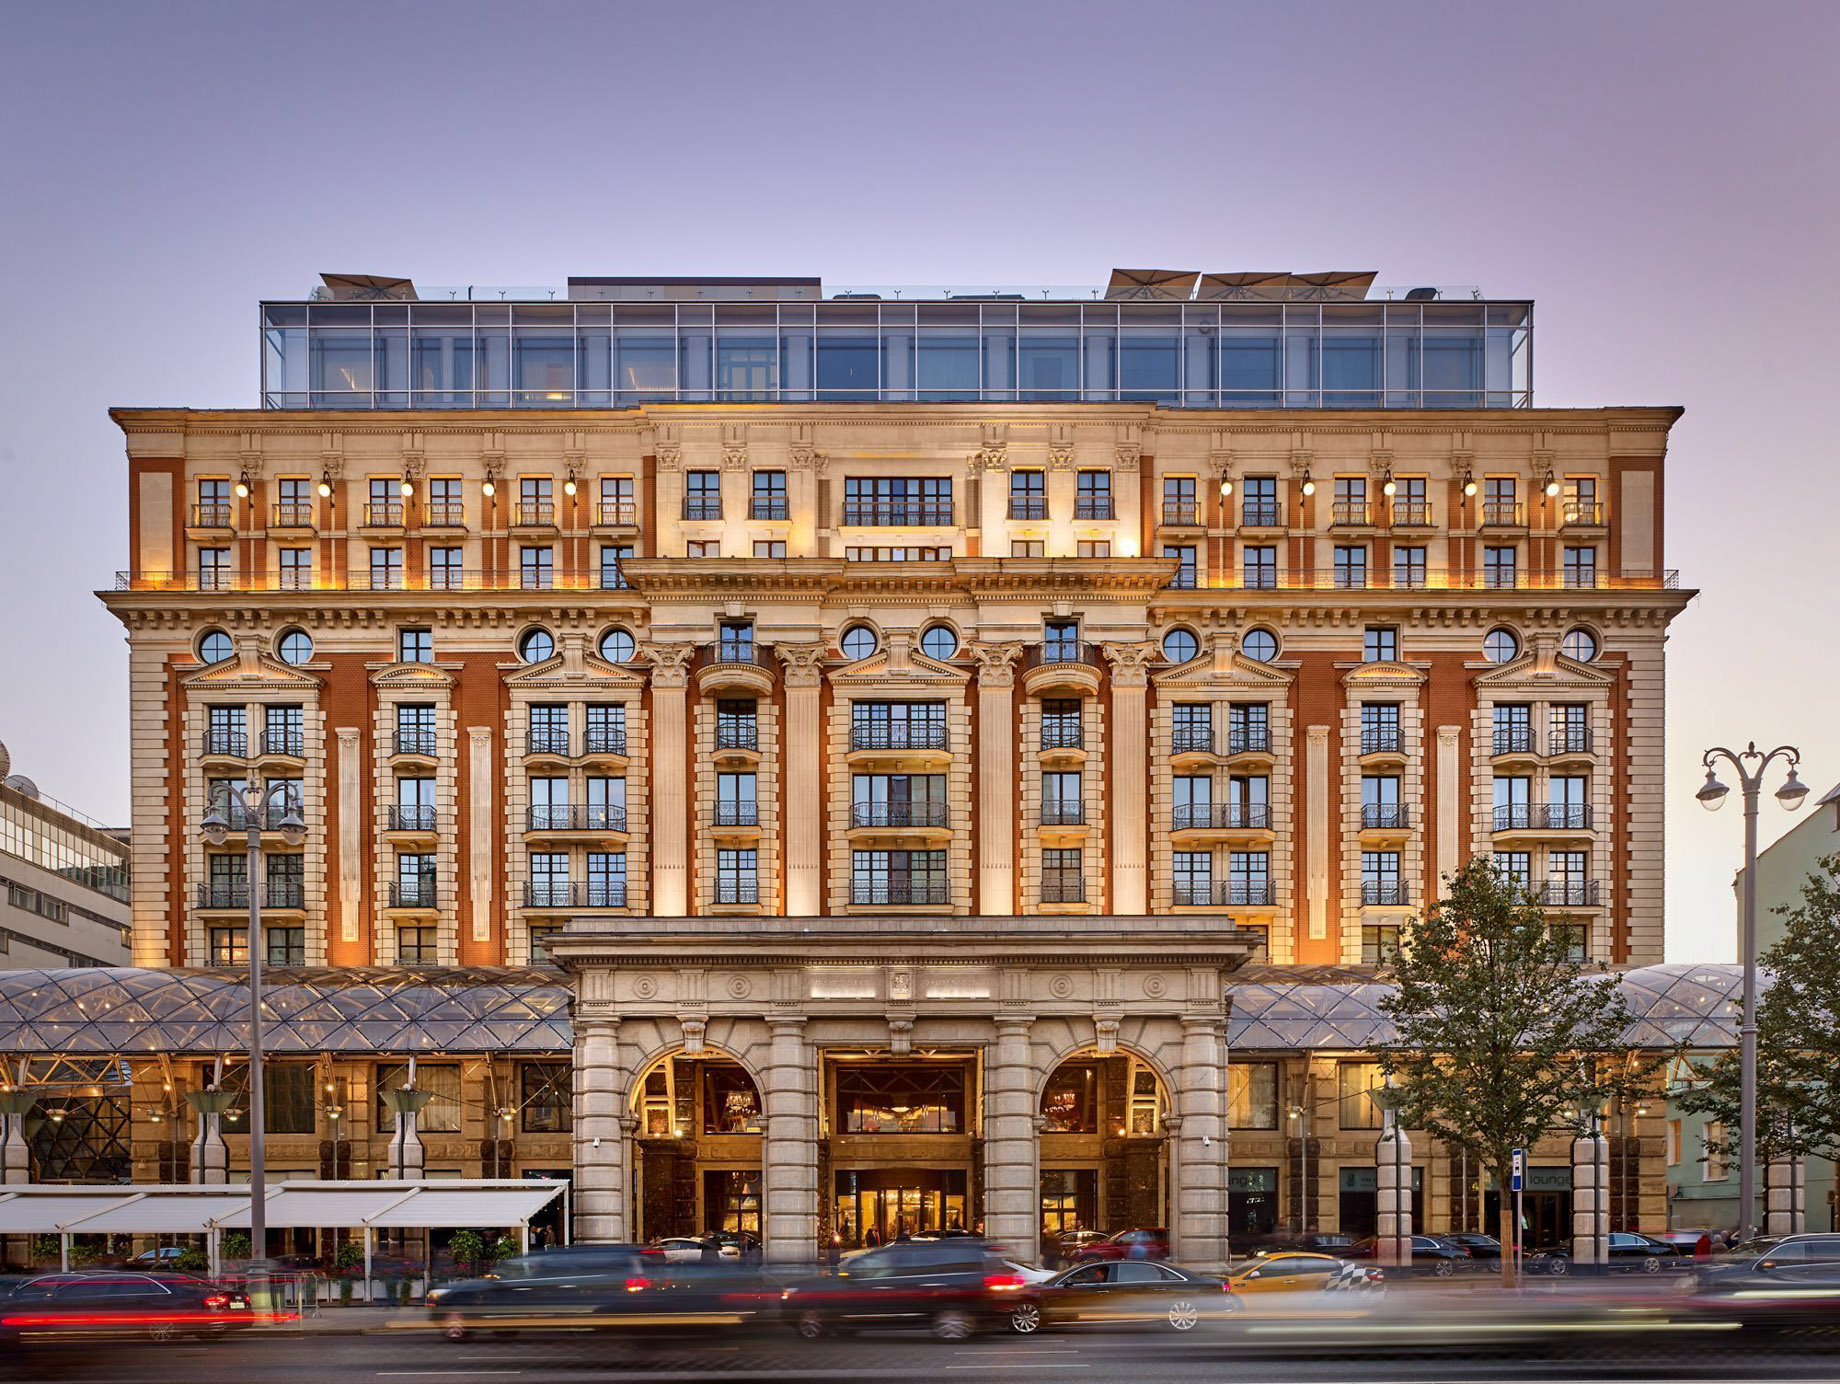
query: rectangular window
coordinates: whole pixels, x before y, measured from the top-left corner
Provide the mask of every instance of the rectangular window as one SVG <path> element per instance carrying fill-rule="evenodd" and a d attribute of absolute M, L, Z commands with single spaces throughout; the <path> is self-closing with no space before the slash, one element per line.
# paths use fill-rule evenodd
<path fill-rule="evenodd" d="M 1396 661 L 1398 657 L 1398 629 L 1392 626 L 1367 626 L 1364 631 L 1364 658 L 1366 662 L 1387 661 Z"/>
<path fill-rule="evenodd" d="M 213 966 L 248 965 L 247 930 L 242 927 L 212 927 L 208 931 L 209 965 Z"/>
<path fill-rule="evenodd" d="M 457 546 L 437 546 L 428 548 L 430 587 L 437 590 L 460 589 L 464 586 L 463 549 Z"/>
<path fill-rule="evenodd" d="M 1367 584 L 1367 550 L 1365 546 L 1355 545 L 1338 545 L 1333 549 L 1334 582 L 1336 589 L 1363 589 Z"/>
<path fill-rule="evenodd" d="M 1081 656 L 1080 630 L 1078 623 L 1071 621 L 1052 620 L 1045 623 L 1043 629 L 1042 657 L 1044 662 L 1077 662 Z"/>
<path fill-rule="evenodd" d="M 1362 965 L 1381 966 L 1390 964 L 1397 959 L 1400 942 L 1401 930 L 1399 926 L 1387 924 L 1364 924 L 1362 928 Z"/>
<path fill-rule="evenodd" d="M 852 779 L 852 825 L 858 827 L 945 826 L 948 821 L 945 774 L 855 774 Z"/>
<path fill-rule="evenodd" d="M 1275 589 L 1277 585 L 1277 548 L 1271 545 L 1251 545 L 1243 548 L 1243 580 L 1246 587 L 1252 589 Z"/>
<path fill-rule="evenodd" d="M 198 586 L 200 590 L 231 590 L 233 573 L 232 550 L 228 548 L 199 548 L 198 553 Z"/>
<path fill-rule="evenodd" d="M 1525 886 L 1531 882 L 1531 853 L 1524 851 L 1495 852 L 1491 858 L 1495 871 L 1502 879 Z"/>
<path fill-rule="evenodd" d="M 737 1066 L 709 1063 L 704 1066 L 704 1092 L 703 1133 L 714 1135 L 759 1133 L 762 1128 L 762 1113 L 759 1094 L 750 1078 Z"/>
<path fill-rule="evenodd" d="M 458 1133 L 461 1128 L 461 1073 L 458 1065 L 417 1061 L 414 1089 L 430 1093 L 432 1098 L 417 1115 L 418 1133 Z M 407 1087 L 410 1083 L 407 1063 L 380 1063 L 376 1071 L 376 1132 L 380 1134 L 394 1133 L 395 1117 L 385 1098 L 386 1092 Z"/>
<path fill-rule="evenodd" d="M 1377 1129 L 1381 1127 L 1381 1111 L 1372 1098 L 1372 1092 L 1384 1084 L 1378 1062 L 1348 1061 L 1337 1064 L 1339 1125 L 1343 1129 Z"/>
<path fill-rule="evenodd" d="M 1045 473 L 1038 470 L 1013 470 L 1010 474 L 1009 508 L 1008 516 L 1011 520 L 1044 521 L 1047 517 L 1047 504 L 1045 494 Z"/>
<path fill-rule="evenodd" d="M 552 589 L 554 584 L 554 549 L 549 546 L 522 546 L 520 550 L 520 588 L 527 590 L 543 590 Z"/>
<path fill-rule="evenodd" d="M 396 959 L 398 964 L 439 964 L 438 931 L 435 927 L 422 925 L 399 925 L 396 930 L 397 936 L 397 952 Z"/>
<path fill-rule="evenodd" d="M 601 478 L 597 522 L 605 526 L 633 527 L 637 525 L 637 509 L 634 496 L 634 482 L 631 476 L 610 476 Z"/>
<path fill-rule="evenodd" d="M 1708 1182 L 1725 1181 L 1729 1176 L 1729 1152 L 1726 1128 L 1722 1122 L 1709 1120 L 1705 1124 L 1702 1135 L 1702 1159 L 1704 1167 L 1703 1179 Z"/>
<path fill-rule="evenodd" d="M 686 558 L 719 558 L 721 554 L 721 546 L 719 540 L 687 540 L 686 545 Z"/>
<path fill-rule="evenodd" d="M 752 544 L 752 554 L 754 558 L 783 559 L 787 557 L 787 543 L 783 540 L 754 540 Z"/>
<path fill-rule="evenodd" d="M 852 749 L 942 749 L 947 743 L 946 712 L 944 702 L 865 702 L 852 703 Z"/>
<path fill-rule="evenodd" d="M 1531 707 L 1526 704 L 1504 704 L 1495 705 L 1492 712 L 1493 726 L 1493 753 L 1497 755 L 1530 753 L 1534 750 L 1531 722 Z"/>
<path fill-rule="evenodd" d="M 717 750 L 755 750 L 758 745 L 757 703 L 745 700 L 722 700 L 717 702 L 716 746 Z"/>
<path fill-rule="evenodd" d="M 1597 551 L 1593 546 L 1567 546 L 1564 551 L 1564 586 L 1569 589 L 1595 589 L 1598 584 Z"/>
<path fill-rule="evenodd" d="M 756 521 L 782 521 L 789 519 L 786 472 L 780 471 L 754 471 L 752 475 L 749 518 Z"/>
<path fill-rule="evenodd" d="M 1513 546 L 1490 546 L 1484 548 L 1483 560 L 1484 586 L 1493 589 L 1513 589 L 1517 583 L 1517 549 Z"/>
<path fill-rule="evenodd" d="M 856 851 L 852 853 L 852 903 L 856 905 L 920 906 L 939 906 L 949 903 L 946 850 L 890 851 Z"/>
<path fill-rule="evenodd" d="M 1399 704 L 1368 702 L 1361 706 L 1361 754 L 1398 753 L 1403 747 L 1403 742 Z"/>
<path fill-rule="evenodd" d="M 1678 1119 L 1667 1120 L 1666 1127 L 1665 1158 L 1667 1166 L 1672 1167 L 1680 1165 L 1682 1150 L 1682 1120 Z"/>
<path fill-rule="evenodd" d="M 311 1134 L 316 1132 L 316 1090 L 314 1066 L 309 1062 L 275 1062 L 272 1058 L 264 1064 L 262 1089 L 264 1110 L 263 1124 L 266 1134 Z M 235 1114 L 226 1113 L 220 1125 L 223 1133 L 247 1134 L 249 1129 L 248 1109 L 249 1069 L 244 1065 L 226 1071 L 218 1089 L 236 1092 Z"/>
<path fill-rule="evenodd" d="M 738 905 L 755 904 L 759 903 L 757 876 L 757 851 L 753 849 L 725 849 L 717 851 L 717 874 L 714 899 L 717 904 Z"/>
<path fill-rule="evenodd" d="M 457 478 L 431 478 L 429 485 L 426 513 L 426 525 L 438 527 L 458 527 L 463 525 L 464 519 L 462 492 L 462 482 Z"/>
<path fill-rule="evenodd" d="M 1340 525 L 1367 525 L 1370 521 L 1366 479 L 1362 477 L 1336 477 L 1334 483 L 1334 498 L 1333 523 Z"/>
<path fill-rule="evenodd" d="M 685 473 L 685 492 L 683 518 L 690 521 L 721 520 L 722 516 L 721 473 L 713 471 L 693 471 Z"/>
<path fill-rule="evenodd" d="M 1200 515 L 1197 497 L 1196 478 L 1191 476 L 1168 476 L 1163 479 L 1163 510 L 1162 521 L 1165 525 L 1194 526 L 1200 524 Z"/>
<path fill-rule="evenodd" d="M 1110 471 L 1080 471 L 1076 479 L 1076 499 L 1075 520 L 1080 521 L 1093 521 L 1110 520 L 1115 517 L 1112 490 L 1112 477 Z"/>
<path fill-rule="evenodd" d="M 1237 851 L 1229 853 L 1226 904 L 1232 906 L 1253 906 L 1270 905 L 1274 900 L 1269 871 L 1269 853 L 1262 851 L 1241 852 Z"/>
<path fill-rule="evenodd" d="M 905 1134 L 958 1133 L 963 1127 L 966 1102 L 966 1070 L 957 1063 L 915 1062 L 910 1063 L 836 1064 L 834 1077 L 837 1105 L 837 1128 L 852 1134 Z"/>
<path fill-rule="evenodd" d="M 1083 723 L 1082 717 L 1083 704 L 1079 699 L 1052 698 L 1044 699 L 1041 705 L 1041 749 L 1081 748 L 1084 744 Z"/>
<path fill-rule="evenodd" d="M 1172 879 L 1173 901 L 1177 906 L 1206 906 L 1213 905 L 1212 856 L 1205 852 L 1189 852 L 1177 851 L 1172 854 Z"/>
<path fill-rule="evenodd" d="M 1045 542 L 1041 540 L 1012 540 L 1010 544 L 1010 557 L 1015 558 L 1041 558 L 1045 556 Z"/>
<path fill-rule="evenodd" d="M 624 754 L 626 750 L 626 707 L 620 704 L 588 704 L 586 708 L 586 733 L 585 752 L 591 754 Z"/>
<path fill-rule="evenodd" d="M 1241 524 L 1248 527 L 1278 527 L 1282 521 L 1276 486 L 1276 478 L 1271 476 L 1249 476 L 1242 483 Z"/>
<path fill-rule="evenodd" d="M 1084 821 L 1084 806 L 1082 792 L 1082 775 L 1077 771 L 1047 771 L 1041 775 L 1042 809 L 1042 825 L 1077 825 Z"/>
<path fill-rule="evenodd" d="M 1400 477 L 1395 480 L 1395 492 L 1391 501 L 1391 518 L 1394 526 L 1426 527 L 1431 524 L 1431 511 L 1427 496 L 1426 477 Z"/>
<path fill-rule="evenodd" d="M 1171 581 L 1171 586 L 1176 589 L 1195 589 L 1198 585 L 1198 549 L 1192 545 L 1164 545 L 1161 555 L 1166 559 L 1176 559 L 1177 567 Z"/>
<path fill-rule="evenodd" d="M 1076 540 L 1076 556 L 1082 558 L 1111 558 L 1111 544 L 1109 540 Z"/>
<path fill-rule="evenodd" d="M 278 582 L 282 590 L 303 590 L 312 588 L 312 550 L 307 548 L 282 548 L 277 550 L 278 566 Z"/>
<path fill-rule="evenodd" d="M 885 546 L 879 547 L 851 546 L 846 548 L 846 560 L 854 562 L 881 562 L 902 561 L 939 562 L 950 561 L 953 551 L 948 547 L 912 546 Z"/>
<path fill-rule="evenodd" d="M 297 705 L 271 704 L 265 708 L 264 717 L 263 748 L 265 753 L 300 757 L 304 755 L 304 709 Z"/>
<path fill-rule="evenodd" d="M 519 495 L 516 522 L 524 526 L 553 525 L 555 521 L 555 511 L 553 501 L 553 480 L 549 477 L 521 477 L 519 483 Z"/>
<path fill-rule="evenodd" d="M 749 622 L 724 622 L 718 628 L 717 651 L 718 661 L 728 663 L 752 663 L 755 658 L 754 627 Z"/>
<path fill-rule="evenodd" d="M 1041 899 L 1042 903 L 1084 903 L 1085 895 L 1081 848 L 1047 848 L 1042 851 L 1042 868 Z"/>
<path fill-rule="evenodd" d="M 527 1133 L 566 1133 L 572 1131 L 572 1063 L 564 1061 L 525 1061 L 520 1064 L 520 1101 L 523 1131 Z"/>
<path fill-rule="evenodd" d="M 397 590 L 403 587 L 403 550 L 398 547 L 372 547 L 369 551 L 369 584 L 371 590 Z"/>
<path fill-rule="evenodd" d="M 1397 545 L 1393 548 L 1393 579 L 1395 587 L 1401 589 L 1422 589 L 1428 584 L 1427 549 L 1423 546 Z"/>
<path fill-rule="evenodd" d="M 758 824 L 757 775 L 751 772 L 725 772 L 716 775 L 717 801 L 715 809 L 715 824 L 719 826 L 752 826 Z"/>
<path fill-rule="evenodd" d="M 850 526 L 942 526 L 953 523 L 953 480 L 949 477 L 846 477 L 843 525 Z"/>
<path fill-rule="evenodd" d="M 1589 705 L 1580 703 L 1561 703 L 1550 706 L 1549 740 L 1548 753 L 1555 755 L 1589 753 L 1593 747 Z"/>
<path fill-rule="evenodd" d="M 305 966 L 305 929 L 301 927 L 280 927 L 273 926 L 265 928 L 266 948 L 266 965 L 275 966 Z M 276 882 L 272 877 L 270 881 L 271 889 Z"/>
<path fill-rule="evenodd" d="M 1274 1062 L 1230 1062 L 1228 1069 L 1228 1129 L 1275 1130 L 1279 1128 L 1278 1113 L 1278 1064 Z"/>
<path fill-rule="evenodd" d="M 398 651 L 398 662 L 430 664 L 434 661 L 431 628 L 404 628 L 399 630 Z"/>
<path fill-rule="evenodd" d="M 1269 706 L 1265 703 L 1232 703 L 1228 709 L 1228 754 L 1268 751 L 1271 747 L 1269 724 Z"/>
<path fill-rule="evenodd" d="M 528 710 L 528 753 L 568 757 L 570 753 L 570 732 L 569 709 L 566 704 L 531 704 Z M 567 802 L 566 779 L 562 779 L 564 790 L 562 800 Z"/>
<path fill-rule="evenodd" d="M 602 545 L 600 549 L 600 584 L 602 588 L 612 590 L 625 589 L 628 585 L 621 566 L 624 561 L 635 556 L 633 545 Z"/>
<path fill-rule="evenodd" d="M 592 908 L 618 908 L 626 906 L 626 868 L 627 858 L 624 852 L 589 851 L 586 856 L 587 886 L 586 906 Z"/>

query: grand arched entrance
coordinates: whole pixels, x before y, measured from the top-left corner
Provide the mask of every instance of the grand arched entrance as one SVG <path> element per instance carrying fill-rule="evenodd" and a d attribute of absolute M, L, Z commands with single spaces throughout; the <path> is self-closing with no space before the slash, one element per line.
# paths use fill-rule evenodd
<path fill-rule="evenodd" d="M 1040 1100 L 1040 1231 L 1044 1250 L 1057 1237 L 1068 1232 L 1168 1225 L 1167 1117 L 1170 1110 L 1168 1089 L 1153 1065 L 1139 1055 L 1091 1049 L 1061 1062 L 1047 1077 Z"/>
<path fill-rule="evenodd" d="M 638 1239 L 734 1230 L 759 1237 L 764 1230 L 762 1166 L 763 1106 L 759 1089 L 741 1064 L 722 1054 L 689 1055 L 681 1052 L 659 1058 L 640 1074 L 631 1093 Z"/>

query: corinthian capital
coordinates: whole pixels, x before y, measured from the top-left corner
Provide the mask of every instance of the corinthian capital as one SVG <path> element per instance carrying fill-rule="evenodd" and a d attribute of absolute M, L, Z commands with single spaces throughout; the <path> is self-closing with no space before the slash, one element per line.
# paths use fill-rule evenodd
<path fill-rule="evenodd" d="M 1114 684 L 1124 686 L 1143 686 L 1147 679 L 1147 664 L 1160 653 L 1154 642 L 1123 644 L 1102 643 L 1101 648 L 1111 667 L 1111 674 Z"/>
<path fill-rule="evenodd" d="M 972 643 L 967 646 L 967 650 L 977 667 L 979 685 L 987 687 L 1009 687 L 1013 685 L 1015 665 L 1022 654 L 1022 645 L 1015 643 L 998 644 Z"/>
<path fill-rule="evenodd" d="M 641 650 L 651 665 L 653 685 L 659 687 L 683 687 L 687 685 L 690 665 L 696 651 L 694 646 L 677 644 L 646 644 Z"/>
<path fill-rule="evenodd" d="M 822 660 L 826 654 L 823 644 L 781 644 L 774 645 L 774 650 L 785 666 L 784 681 L 788 688 L 802 687 L 813 688 L 820 686 L 822 681 Z"/>

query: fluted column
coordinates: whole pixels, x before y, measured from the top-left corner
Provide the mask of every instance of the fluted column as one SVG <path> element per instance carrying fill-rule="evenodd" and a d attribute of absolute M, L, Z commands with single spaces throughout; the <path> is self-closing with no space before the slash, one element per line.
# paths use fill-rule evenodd
<path fill-rule="evenodd" d="M 574 1172 L 572 1193 L 576 1240 L 587 1242 L 623 1242 L 630 1238 L 627 1141 L 629 1119 L 626 1101 L 633 1075 L 620 1047 L 618 1018 L 579 1018 L 575 1021 Z"/>
<path fill-rule="evenodd" d="M 809 1262 L 817 1252 L 819 1189 L 817 1184 L 818 1075 L 815 1051 L 806 1036 L 804 1017 L 769 1016 L 770 1041 L 768 1067 L 765 1075 L 766 1129 L 763 1141 L 764 1217 L 764 1255 L 769 1262 Z"/>
<path fill-rule="evenodd" d="M 786 893 L 785 911 L 788 916 L 816 916 L 823 911 L 824 788 L 821 771 L 823 761 L 820 718 L 823 645 L 777 645 L 776 652 L 785 666 L 784 777 L 788 810 L 784 824 Z"/>
<path fill-rule="evenodd" d="M 1111 720 L 1109 746 L 1112 768 L 1111 911 L 1118 914 L 1140 914 L 1148 912 L 1148 806 L 1149 766 L 1147 716 L 1147 663 L 1157 649 L 1153 643 L 1102 646 L 1111 667 Z"/>
<path fill-rule="evenodd" d="M 1218 1015 L 1183 1015 L 1183 1055 L 1176 1096 L 1179 1118 L 1174 1139 L 1175 1155 L 1171 1172 L 1174 1241 L 1173 1256 L 1182 1263 L 1210 1270 L 1225 1269 L 1228 1258 L 1226 1119 L 1224 1106 L 1227 1077 L 1223 1022 Z"/>
<path fill-rule="evenodd" d="M 977 911 L 988 914 L 1006 914 L 1014 910 L 1015 872 L 1013 840 L 1016 818 L 1014 778 L 1016 760 L 1013 707 L 1014 665 L 1021 651 L 1020 645 L 971 645 L 969 650 L 978 667 L 977 735 L 978 739 L 977 796 L 979 867 Z"/>
<path fill-rule="evenodd" d="M 652 667 L 652 775 L 651 820 L 653 853 L 652 912 L 658 916 L 673 917 L 686 916 L 689 906 L 689 861 L 687 815 L 695 791 L 687 775 L 688 736 L 687 711 L 688 666 L 695 650 L 688 645 L 653 645 L 645 648 Z"/>
<path fill-rule="evenodd" d="M 992 1239 L 1015 1248 L 1020 1258 L 1035 1261 L 1040 1222 L 1038 1157 L 1033 1076 L 1029 1040 L 1032 1018 L 1007 1015 L 996 1020 L 996 1037 L 990 1056 L 985 1124 L 985 1233 Z"/>

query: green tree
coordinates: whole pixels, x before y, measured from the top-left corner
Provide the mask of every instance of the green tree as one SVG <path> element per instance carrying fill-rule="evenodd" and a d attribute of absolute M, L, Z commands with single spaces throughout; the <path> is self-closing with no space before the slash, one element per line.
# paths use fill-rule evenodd
<path fill-rule="evenodd" d="M 1444 897 L 1404 929 L 1395 968 L 1396 990 L 1381 1003 L 1396 1027 L 1396 1038 L 1380 1054 L 1382 1071 L 1395 1082 L 1400 1122 L 1470 1153 L 1503 1190 L 1500 1236 L 1505 1248 L 1513 1239 L 1510 1187 L 1513 1149 L 1530 1147 L 1547 1134 L 1576 1126 L 1576 1111 L 1594 1109 L 1631 1084 L 1624 1033 L 1631 1019 L 1615 980 L 1571 957 L 1571 938 L 1553 926 L 1521 885 L 1501 875 L 1487 858 L 1477 857 L 1446 879 Z M 1513 1279 L 1512 1256 L 1503 1252 L 1503 1282 Z"/>
<path fill-rule="evenodd" d="M 1840 1066 L 1840 854 L 1821 858 L 1818 873 L 1809 875 L 1803 886 L 1801 906 L 1776 909 L 1786 920 L 1782 938 L 1759 959 L 1771 978 L 1758 1004 L 1758 1158 L 1763 1161 L 1790 1155 L 1840 1158 L 1840 1084 L 1833 1079 Z M 1699 1070 L 1695 1081 L 1677 1096 L 1682 1108 L 1723 1122 L 1728 1132 L 1741 1128 L 1741 1053 L 1733 1047 Z"/>

